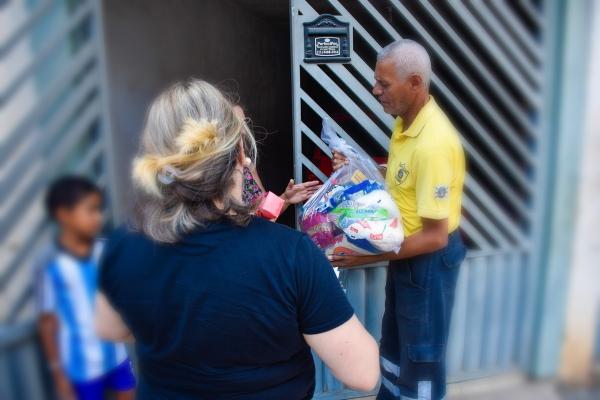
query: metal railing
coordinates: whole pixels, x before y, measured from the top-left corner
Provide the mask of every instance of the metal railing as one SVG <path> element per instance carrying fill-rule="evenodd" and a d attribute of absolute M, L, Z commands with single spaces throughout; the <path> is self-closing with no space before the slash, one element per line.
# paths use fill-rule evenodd
<path fill-rule="evenodd" d="M 49 376 L 41 357 L 41 352 L 36 337 L 36 325 L 32 322 L 13 325 L 9 327 L 0 327 L 0 372 L 0 398 L 9 400 L 18 399 L 44 400 L 53 398 L 50 394 Z"/>

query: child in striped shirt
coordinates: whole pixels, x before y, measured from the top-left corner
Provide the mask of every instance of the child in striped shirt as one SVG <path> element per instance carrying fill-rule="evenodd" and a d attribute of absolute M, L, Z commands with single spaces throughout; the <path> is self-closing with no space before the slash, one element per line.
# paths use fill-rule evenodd
<path fill-rule="evenodd" d="M 38 270 L 37 296 L 39 309 L 38 330 L 59 399 L 72 400 L 103 400 L 108 393 L 113 391 L 117 400 L 134 399 L 135 378 L 124 345 L 101 341 L 97 336 L 94 327 L 94 301 L 96 292 L 98 259 L 102 249 L 102 242 L 95 239 L 102 228 L 102 193 L 94 183 L 84 178 L 69 175 L 59 179 L 51 185 L 46 198 L 46 204 L 49 215 L 59 226 L 58 236 L 50 252 L 43 257 Z"/>

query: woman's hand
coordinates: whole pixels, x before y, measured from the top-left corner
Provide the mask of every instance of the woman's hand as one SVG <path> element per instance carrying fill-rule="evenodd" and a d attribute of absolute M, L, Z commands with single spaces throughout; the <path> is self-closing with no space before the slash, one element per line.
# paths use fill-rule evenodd
<path fill-rule="evenodd" d="M 287 186 L 285 191 L 280 197 L 284 199 L 288 204 L 296 204 L 301 203 L 309 199 L 321 186 L 319 181 L 311 181 L 299 184 L 295 184 L 293 179 L 291 179 Z"/>
<path fill-rule="evenodd" d="M 343 166 L 348 164 L 348 160 L 345 156 L 345 155 L 339 152 L 335 151 L 333 151 L 332 164 L 333 170 L 336 171 Z"/>

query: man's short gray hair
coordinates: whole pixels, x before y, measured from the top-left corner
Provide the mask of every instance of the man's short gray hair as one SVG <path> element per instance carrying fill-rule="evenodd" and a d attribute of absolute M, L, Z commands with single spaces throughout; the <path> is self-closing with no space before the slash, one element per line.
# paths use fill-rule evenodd
<path fill-rule="evenodd" d="M 425 48 L 420 44 L 415 41 L 408 39 L 400 39 L 385 46 L 377 56 L 377 62 L 386 59 L 391 59 L 395 62 L 398 72 L 401 77 L 406 77 L 412 74 L 417 74 L 421 76 L 426 85 L 429 86 L 431 75 L 431 63 L 430 58 Z"/>

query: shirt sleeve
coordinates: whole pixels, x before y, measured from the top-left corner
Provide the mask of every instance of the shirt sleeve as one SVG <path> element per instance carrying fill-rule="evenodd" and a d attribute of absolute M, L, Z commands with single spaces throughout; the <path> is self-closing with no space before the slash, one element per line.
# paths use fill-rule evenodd
<path fill-rule="evenodd" d="M 420 217 L 432 219 L 445 219 L 449 217 L 450 213 L 450 195 L 452 176 L 453 176 L 452 165 L 450 161 L 450 154 L 442 149 L 434 151 L 421 151 L 416 154 L 416 191 L 417 213 Z"/>
<path fill-rule="evenodd" d="M 326 332 L 340 326 L 351 318 L 354 312 L 346 297 L 330 263 L 323 254 L 305 234 L 300 241 L 297 248 L 295 264 L 297 279 L 297 302 L 300 331 L 304 334 L 316 334 Z"/>
<path fill-rule="evenodd" d="M 50 313 L 55 311 L 56 307 L 56 293 L 50 274 L 49 269 L 52 265 L 41 268 L 37 271 L 36 284 L 36 294 L 38 313 Z"/>
<path fill-rule="evenodd" d="M 125 228 L 118 228 L 110 235 L 109 239 L 103 241 L 101 252 L 99 256 L 98 267 L 98 291 L 101 292 L 109 298 L 112 294 L 112 290 L 113 286 L 112 281 L 112 273 L 113 267 L 118 257 L 118 253 L 120 248 L 120 243 L 125 234 Z"/>
<path fill-rule="evenodd" d="M 98 265 L 98 292 L 108 295 L 110 291 L 110 281 L 109 277 L 110 273 L 111 257 L 111 248 L 108 246 L 106 246 L 99 260 Z"/>

